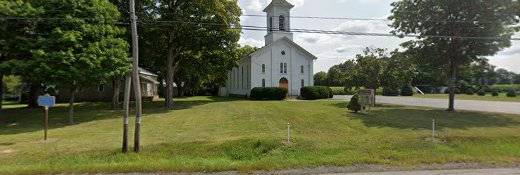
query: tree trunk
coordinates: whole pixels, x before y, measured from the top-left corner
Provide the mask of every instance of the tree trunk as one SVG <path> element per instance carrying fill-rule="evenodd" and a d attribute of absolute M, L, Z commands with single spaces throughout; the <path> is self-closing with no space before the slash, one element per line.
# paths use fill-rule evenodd
<path fill-rule="evenodd" d="M 166 105 L 165 103 L 166 108 L 172 110 L 174 107 L 174 103 L 173 99 L 174 93 L 174 86 L 173 88 L 175 73 L 175 69 L 177 66 L 175 62 L 175 59 L 176 55 L 174 49 L 172 48 L 173 49 L 169 49 L 169 51 L 167 61 L 167 66 L 166 85 L 166 90 L 165 99 Z M 179 85 L 176 86 L 179 87 Z"/>
<path fill-rule="evenodd" d="M 40 94 L 40 91 L 41 87 L 40 83 L 34 83 L 34 82 L 30 84 L 30 90 L 28 99 L 27 104 L 28 102 L 28 108 L 37 108 L 39 107 L 37 103 L 37 99 Z"/>
<path fill-rule="evenodd" d="M 3 77 L 3 73 L 0 72 L 0 110 L 2 110 L 2 106 L 4 94 L 4 88 Z"/>
<path fill-rule="evenodd" d="M 72 125 L 74 124 L 74 104 L 75 96 L 77 92 L 77 88 L 73 87 L 75 88 L 71 88 L 70 94 L 69 105 L 69 124 Z"/>
<path fill-rule="evenodd" d="M 124 103 L 123 106 L 124 110 L 123 123 L 123 135 L 122 152 L 124 153 L 128 152 L 128 132 L 129 126 L 128 128 L 129 122 L 129 107 L 131 91 L 131 76 L 132 75 L 128 74 L 125 79 L 124 99 Z"/>
<path fill-rule="evenodd" d="M 115 78 L 117 79 L 113 80 L 113 90 L 112 105 L 112 109 L 114 109 L 115 110 L 120 108 L 119 103 L 120 96 L 120 92 L 121 80 L 119 78 Z"/>

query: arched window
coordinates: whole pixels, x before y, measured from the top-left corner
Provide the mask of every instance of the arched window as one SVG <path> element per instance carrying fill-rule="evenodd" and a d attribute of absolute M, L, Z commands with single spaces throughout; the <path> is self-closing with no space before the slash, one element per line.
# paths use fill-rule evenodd
<path fill-rule="evenodd" d="M 284 63 L 284 73 L 287 73 L 287 63 Z"/>
<path fill-rule="evenodd" d="M 284 73 L 284 64 L 282 63 L 280 63 L 280 73 Z"/>
<path fill-rule="evenodd" d="M 262 87 L 266 87 L 266 80 L 264 79 L 262 79 Z"/>
<path fill-rule="evenodd" d="M 285 31 L 285 17 L 282 15 L 280 15 L 279 18 L 279 30 L 281 31 Z"/>
<path fill-rule="evenodd" d="M 304 72 L 304 66 L 302 64 L 300 68 L 301 70 L 301 74 L 305 73 Z"/>
<path fill-rule="evenodd" d="M 265 71 L 265 64 L 262 64 L 262 73 L 265 73 L 266 69 Z"/>

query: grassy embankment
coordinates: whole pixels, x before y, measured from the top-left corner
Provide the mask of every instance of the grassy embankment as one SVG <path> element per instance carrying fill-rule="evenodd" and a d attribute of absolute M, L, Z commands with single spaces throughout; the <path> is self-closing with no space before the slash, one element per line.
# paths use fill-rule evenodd
<path fill-rule="evenodd" d="M 175 111 L 167 111 L 162 108 L 162 103 L 150 103 L 145 105 L 145 113 L 142 129 L 142 153 L 120 154 L 121 126 L 120 111 L 107 110 L 108 104 L 82 104 L 77 109 L 77 125 L 68 126 L 66 105 L 61 105 L 51 110 L 49 141 L 42 142 L 41 111 L 24 109 L 19 106 L 9 107 L 0 115 L 0 174 L 86 173 L 107 172 L 180 172 L 236 170 L 240 171 L 267 170 L 304 167 L 329 166 L 346 166 L 364 164 L 373 164 L 397 167 L 411 168 L 423 165 L 454 163 L 476 163 L 508 166 L 520 164 L 520 116 L 469 112 L 448 113 L 441 110 L 407 107 L 385 106 L 376 108 L 367 115 L 347 113 L 344 107 L 346 102 L 332 101 L 313 101 L 309 102 L 291 101 L 271 101 L 267 102 L 207 97 L 195 97 L 177 100 Z M 438 139 L 436 143 L 432 143 L 430 130 L 432 118 L 438 120 Z M 292 145 L 285 144 L 287 123 L 291 123 L 292 133 Z"/>

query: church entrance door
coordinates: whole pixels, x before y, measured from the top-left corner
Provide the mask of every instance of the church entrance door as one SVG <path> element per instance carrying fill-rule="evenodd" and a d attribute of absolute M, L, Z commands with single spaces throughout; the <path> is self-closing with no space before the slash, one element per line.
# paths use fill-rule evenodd
<path fill-rule="evenodd" d="M 285 78 L 281 78 L 279 82 L 279 87 L 283 88 L 288 89 L 288 80 Z"/>

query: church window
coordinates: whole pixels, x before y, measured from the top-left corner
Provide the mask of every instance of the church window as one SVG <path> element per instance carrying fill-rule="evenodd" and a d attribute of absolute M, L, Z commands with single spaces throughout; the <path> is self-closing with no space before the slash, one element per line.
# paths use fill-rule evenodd
<path fill-rule="evenodd" d="M 271 31 L 273 30 L 273 18 L 272 17 L 268 17 L 269 21 L 269 25 L 268 30 Z"/>
<path fill-rule="evenodd" d="M 286 55 L 286 54 L 285 50 L 282 50 L 281 53 L 282 55 Z"/>
<path fill-rule="evenodd" d="M 280 63 L 280 73 L 284 73 L 284 64 L 282 63 Z"/>
<path fill-rule="evenodd" d="M 282 15 L 280 15 L 279 18 L 279 27 L 280 31 L 285 31 L 285 25 L 284 27 L 285 23 L 285 17 Z"/>
<path fill-rule="evenodd" d="M 241 70 L 241 81 L 242 79 L 241 85 L 241 89 L 244 89 L 244 82 L 245 84 L 244 77 L 245 79 L 244 72 L 244 67 L 242 67 Z"/>
<path fill-rule="evenodd" d="M 264 79 L 262 79 L 262 87 L 266 87 L 266 80 Z"/>
<path fill-rule="evenodd" d="M 265 73 L 266 69 L 265 68 L 265 64 L 262 64 L 262 73 Z"/>
<path fill-rule="evenodd" d="M 304 79 L 301 79 L 301 87 L 305 87 L 305 83 Z"/>
<path fill-rule="evenodd" d="M 287 63 L 284 63 L 284 73 L 287 73 Z"/>
<path fill-rule="evenodd" d="M 303 75 L 304 71 L 304 67 L 303 64 L 300 68 L 300 71 Z"/>

